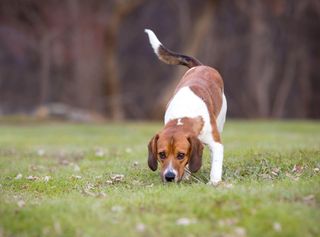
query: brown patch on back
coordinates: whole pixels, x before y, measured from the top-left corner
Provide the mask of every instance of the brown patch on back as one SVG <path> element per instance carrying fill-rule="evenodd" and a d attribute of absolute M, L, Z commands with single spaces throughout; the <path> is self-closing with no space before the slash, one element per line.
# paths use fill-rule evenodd
<path fill-rule="evenodd" d="M 196 135 L 197 137 L 200 133 L 204 125 L 204 121 L 203 121 L 202 117 L 199 116 L 194 118 L 185 117 L 177 119 L 170 120 L 166 125 L 163 131 L 169 132 L 172 133 L 179 131 L 181 131 L 187 136 Z M 178 125 L 180 123 L 183 125 Z"/>
<path fill-rule="evenodd" d="M 206 66 L 197 66 L 187 71 L 176 88 L 175 93 L 182 87 L 188 87 L 198 96 L 204 101 L 207 106 L 209 112 L 211 124 L 213 131 L 213 137 L 216 142 L 221 142 L 220 134 L 219 134 L 216 123 L 216 119 L 221 109 L 222 105 L 222 95 L 224 86 L 223 81 L 219 73 L 214 69 L 210 67 Z"/>

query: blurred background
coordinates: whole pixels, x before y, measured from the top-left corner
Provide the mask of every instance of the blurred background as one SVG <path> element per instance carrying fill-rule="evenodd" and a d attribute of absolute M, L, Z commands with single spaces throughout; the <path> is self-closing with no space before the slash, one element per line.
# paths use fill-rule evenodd
<path fill-rule="evenodd" d="M 179 79 L 188 68 L 165 65 L 155 57 L 143 28 L 150 28 L 155 32 L 163 44 L 174 51 L 197 57 L 200 61 L 217 69 L 224 79 L 226 96 L 228 101 L 228 117 L 243 118 L 320 118 L 320 0 L 266 0 L 262 1 L 250 0 L 184 0 L 64 0 L 0 0 L 0 116 L 13 115 L 24 115 L 42 118 L 56 117 L 79 121 L 118 120 L 140 120 L 161 119 L 166 105 Z"/>

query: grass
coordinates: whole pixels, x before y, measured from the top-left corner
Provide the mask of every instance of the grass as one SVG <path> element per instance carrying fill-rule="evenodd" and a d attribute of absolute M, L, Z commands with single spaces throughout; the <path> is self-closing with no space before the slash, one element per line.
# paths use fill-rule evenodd
<path fill-rule="evenodd" d="M 14 124 L 4 123 L 0 126 L 0 236 L 203 236 L 306 236 L 320 236 L 320 230 L 320 170 L 320 124 L 316 122 L 296 121 L 286 122 L 264 121 L 228 121 L 223 136 L 225 148 L 224 183 L 217 187 L 212 187 L 205 184 L 208 180 L 210 170 L 209 153 L 205 151 L 203 168 L 196 175 L 199 180 L 193 179 L 177 184 L 162 185 L 158 172 L 152 172 L 146 165 L 147 153 L 146 146 L 152 135 L 162 127 L 160 123 L 133 123 L 94 125 L 51 123 L 29 123 L 28 125 L 18 122 Z M 116 174 L 122 174 L 118 181 L 114 180 Z"/>

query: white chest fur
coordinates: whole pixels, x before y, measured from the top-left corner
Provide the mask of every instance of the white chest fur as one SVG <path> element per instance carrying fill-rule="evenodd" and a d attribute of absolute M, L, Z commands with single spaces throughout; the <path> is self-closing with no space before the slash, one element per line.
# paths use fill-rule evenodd
<path fill-rule="evenodd" d="M 211 126 L 209 113 L 206 105 L 203 100 L 199 97 L 188 87 L 184 87 L 180 89 L 170 101 L 165 114 L 165 125 L 169 120 L 185 117 L 195 118 L 196 117 L 201 116 L 204 121 L 204 125 L 199 137 L 200 140 L 205 143 L 209 143 L 212 140 L 211 135 L 212 130 Z"/>

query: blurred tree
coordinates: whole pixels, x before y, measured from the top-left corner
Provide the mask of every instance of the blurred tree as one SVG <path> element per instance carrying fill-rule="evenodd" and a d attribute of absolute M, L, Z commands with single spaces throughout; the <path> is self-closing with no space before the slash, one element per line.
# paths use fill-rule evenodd
<path fill-rule="evenodd" d="M 106 81 L 105 85 L 107 98 L 109 98 L 109 104 L 110 108 L 111 118 L 115 120 L 120 120 L 124 119 L 125 114 L 121 100 L 121 96 L 119 72 L 121 66 L 119 65 L 117 53 L 118 49 L 118 38 L 121 25 L 125 17 L 131 13 L 145 1 L 143 0 L 133 0 L 129 1 L 125 0 L 118 0 L 113 2 L 113 10 L 107 22 L 108 22 L 105 32 L 106 61 Z"/>
<path fill-rule="evenodd" d="M 172 50 L 197 57 L 203 63 L 217 68 L 224 78 L 226 95 L 228 100 L 229 116 L 238 117 L 273 117 L 320 118 L 320 74 L 318 68 L 320 61 L 320 3 L 316 0 L 295 1 L 291 0 L 254 1 L 210 0 L 203 1 L 191 0 L 184 1 L 174 0 L 130 0 L 94 0 L 90 1 L 72 0 L 63 1 L 51 0 L 46 1 L 28 0 L 1 0 L 0 5 L 0 114 L 22 113 L 30 113 L 40 105 L 48 106 L 53 103 L 65 105 L 56 108 L 67 108 L 64 113 L 79 109 L 85 110 L 89 113 L 98 112 L 111 119 L 117 120 L 125 118 L 161 118 L 167 102 L 175 86 L 186 68 L 163 65 L 155 57 L 143 31 L 144 28 L 152 28 L 158 35 L 161 41 Z"/>

